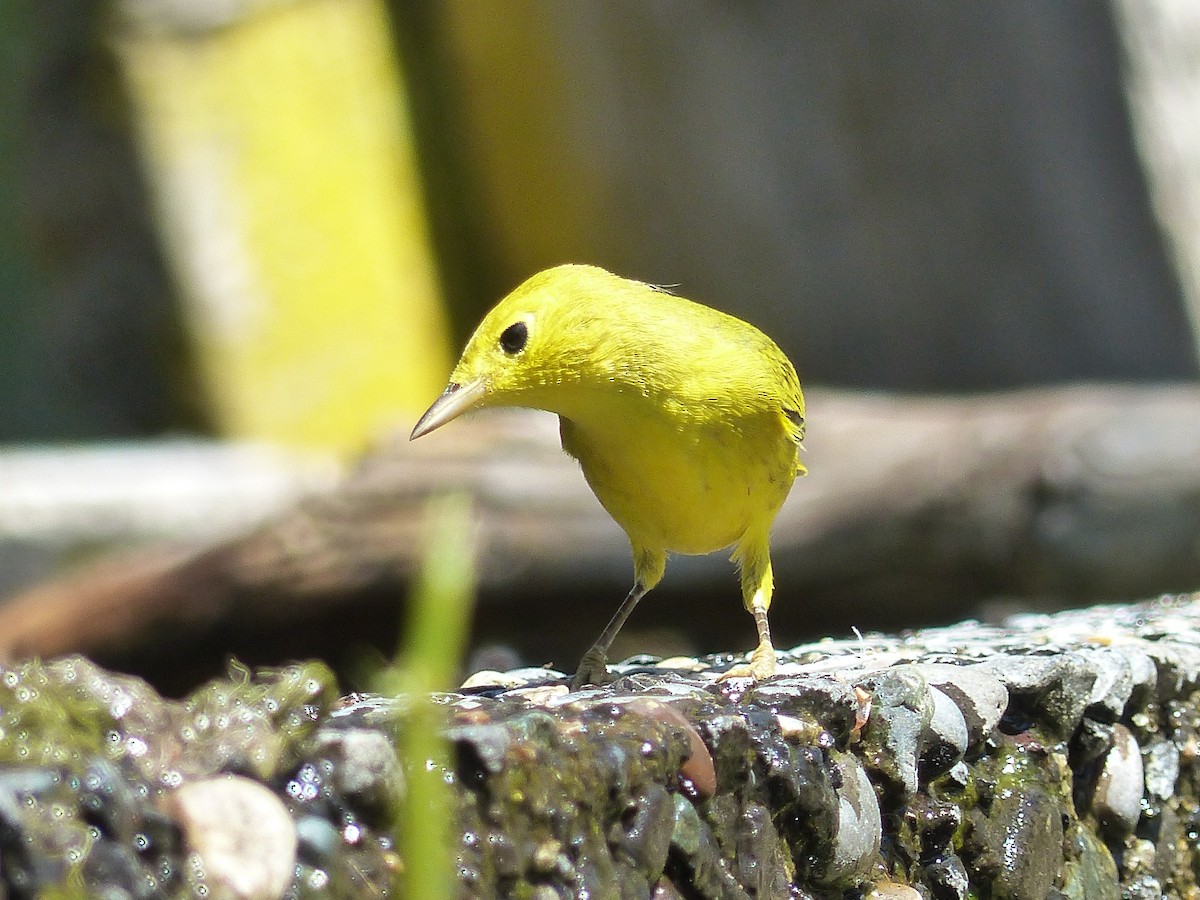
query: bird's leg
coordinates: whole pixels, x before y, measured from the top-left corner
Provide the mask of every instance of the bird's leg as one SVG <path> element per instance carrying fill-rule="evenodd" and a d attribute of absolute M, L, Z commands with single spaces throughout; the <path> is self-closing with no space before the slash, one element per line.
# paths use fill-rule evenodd
<path fill-rule="evenodd" d="M 749 678 L 760 681 L 773 677 L 776 673 L 777 662 L 773 645 L 770 635 L 767 611 L 770 601 L 766 604 L 755 602 L 750 611 L 754 616 L 759 640 L 758 644 L 752 653 L 748 664 L 740 664 L 732 667 L 719 677 L 718 682 L 733 678 Z"/>
<path fill-rule="evenodd" d="M 776 674 L 776 657 L 769 630 L 768 613 L 773 591 L 773 576 L 765 535 L 758 541 L 744 541 L 735 552 L 734 557 L 741 567 L 743 593 L 746 607 L 754 616 L 758 639 L 758 644 L 752 654 L 748 664 L 735 666 L 724 673 L 718 680 L 742 677 L 764 680 Z"/>
<path fill-rule="evenodd" d="M 603 684 L 613 680 L 606 667 L 607 653 L 613 641 L 640 600 L 648 591 L 639 581 L 634 586 L 591 647 L 583 656 L 575 673 L 571 680 L 570 689 L 574 691 L 591 684 Z"/>
<path fill-rule="evenodd" d="M 751 610 L 754 616 L 759 639 L 759 643 L 751 655 L 749 669 L 755 680 L 762 680 L 772 677 L 776 670 L 776 657 L 770 634 L 767 610 L 767 606 L 756 606 Z"/>

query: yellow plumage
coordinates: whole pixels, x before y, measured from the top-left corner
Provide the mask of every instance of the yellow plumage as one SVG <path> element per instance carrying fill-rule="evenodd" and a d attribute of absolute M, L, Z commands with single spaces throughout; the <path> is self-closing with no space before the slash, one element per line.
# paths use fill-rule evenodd
<path fill-rule="evenodd" d="M 704 554 L 730 545 L 741 573 L 744 604 L 755 616 L 760 638 L 748 674 L 767 678 L 775 664 L 766 617 L 773 589 L 767 533 L 796 476 L 805 472 L 796 452 L 804 430 L 804 404 L 797 373 L 783 352 L 761 331 L 732 316 L 592 266 L 564 265 L 534 275 L 491 310 L 471 337 L 445 391 L 416 425 L 414 439 L 470 409 L 487 406 L 531 407 L 558 413 L 563 449 L 577 459 L 597 498 L 629 536 L 634 555 L 635 587 L 581 664 L 574 681 L 575 686 L 603 677 L 606 648 L 638 600 L 662 578 L 668 552 Z"/>

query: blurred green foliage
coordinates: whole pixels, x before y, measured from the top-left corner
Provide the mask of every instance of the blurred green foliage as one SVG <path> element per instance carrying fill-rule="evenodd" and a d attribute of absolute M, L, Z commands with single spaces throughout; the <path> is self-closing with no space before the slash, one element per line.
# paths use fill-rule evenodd
<path fill-rule="evenodd" d="M 446 778 L 450 768 L 449 748 L 439 732 L 444 720 L 435 695 L 453 687 L 466 643 L 476 578 L 473 549 L 470 498 L 463 493 L 434 498 L 427 507 L 427 548 L 425 561 L 410 599 L 402 646 L 395 661 L 374 675 L 371 688 L 384 695 L 403 695 L 412 704 L 408 715 L 401 720 L 398 748 L 407 779 L 407 797 L 397 813 L 398 848 L 404 864 L 402 894 L 410 900 L 443 900 L 454 894 L 452 795 Z"/>

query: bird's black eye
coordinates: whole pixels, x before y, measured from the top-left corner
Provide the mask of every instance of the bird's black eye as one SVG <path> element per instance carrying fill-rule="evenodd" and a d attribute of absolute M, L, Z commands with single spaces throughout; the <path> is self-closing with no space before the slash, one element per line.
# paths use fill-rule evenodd
<path fill-rule="evenodd" d="M 525 322 L 518 321 L 506 328 L 502 333 L 499 339 L 500 347 L 508 354 L 513 355 L 523 350 L 526 345 L 528 337 L 528 328 Z"/>

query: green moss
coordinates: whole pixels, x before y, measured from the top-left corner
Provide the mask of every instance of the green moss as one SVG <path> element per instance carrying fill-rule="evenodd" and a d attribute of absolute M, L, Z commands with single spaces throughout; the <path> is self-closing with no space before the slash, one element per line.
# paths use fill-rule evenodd
<path fill-rule="evenodd" d="M 667 846 L 656 843 L 658 834 L 668 841 L 674 823 L 674 800 L 661 785 L 672 782 L 689 747 L 675 725 L 602 704 L 559 720 L 537 709 L 523 712 L 498 725 L 467 725 L 455 730 L 460 776 L 474 789 L 458 791 L 458 821 L 462 823 L 460 854 L 466 883 L 493 886 L 501 896 L 528 897 L 573 871 L 582 882 L 614 885 L 613 896 L 636 896 L 660 877 Z M 644 823 L 644 827 L 629 827 L 632 822 Z"/>
<path fill-rule="evenodd" d="M 301 758 L 307 739 L 339 693 L 333 675 L 323 664 L 309 663 L 253 672 L 233 662 L 227 675 L 208 683 L 183 702 L 166 701 L 139 679 L 105 672 L 80 656 L 48 662 L 32 661 L 0 671 L 0 798 L 19 836 L 3 847 L 7 878 L 17 884 L 37 885 L 41 900 L 71 900 L 88 896 L 92 846 L 102 837 L 132 848 L 135 832 L 143 827 L 137 811 L 144 799 L 185 779 L 227 770 L 250 771 L 266 780 L 284 771 Z M 157 869 L 152 875 L 168 893 L 175 875 Z"/>
<path fill-rule="evenodd" d="M 263 780 L 269 780 L 298 761 L 301 747 L 338 695 L 336 679 L 324 663 L 310 662 L 253 672 L 236 662 L 230 662 L 226 678 L 215 679 L 200 687 L 184 701 L 177 732 L 184 743 L 193 749 L 189 774 L 204 774 L 229 769 L 251 772 Z"/>
<path fill-rule="evenodd" d="M 43 766 L 75 772 L 80 771 L 88 758 L 99 755 L 112 755 L 115 748 L 112 733 L 116 726 L 115 712 L 106 698 L 89 691 L 80 671 L 89 664 L 77 659 L 69 659 L 46 664 L 35 660 L 5 671 L 0 676 L 0 763 L 28 766 Z"/>
<path fill-rule="evenodd" d="M 974 897 L 999 900 L 1043 895 L 1061 876 L 1064 824 L 1069 830 L 1079 826 L 1071 797 L 1071 772 L 1062 746 L 1043 740 L 1039 731 L 1028 731 L 1016 739 L 994 733 L 981 756 L 970 763 L 965 786 L 944 775 L 930 785 L 930 796 L 958 805 L 963 817 L 950 842 L 969 870 Z M 909 843 L 915 843 L 915 836 L 908 835 Z"/>

